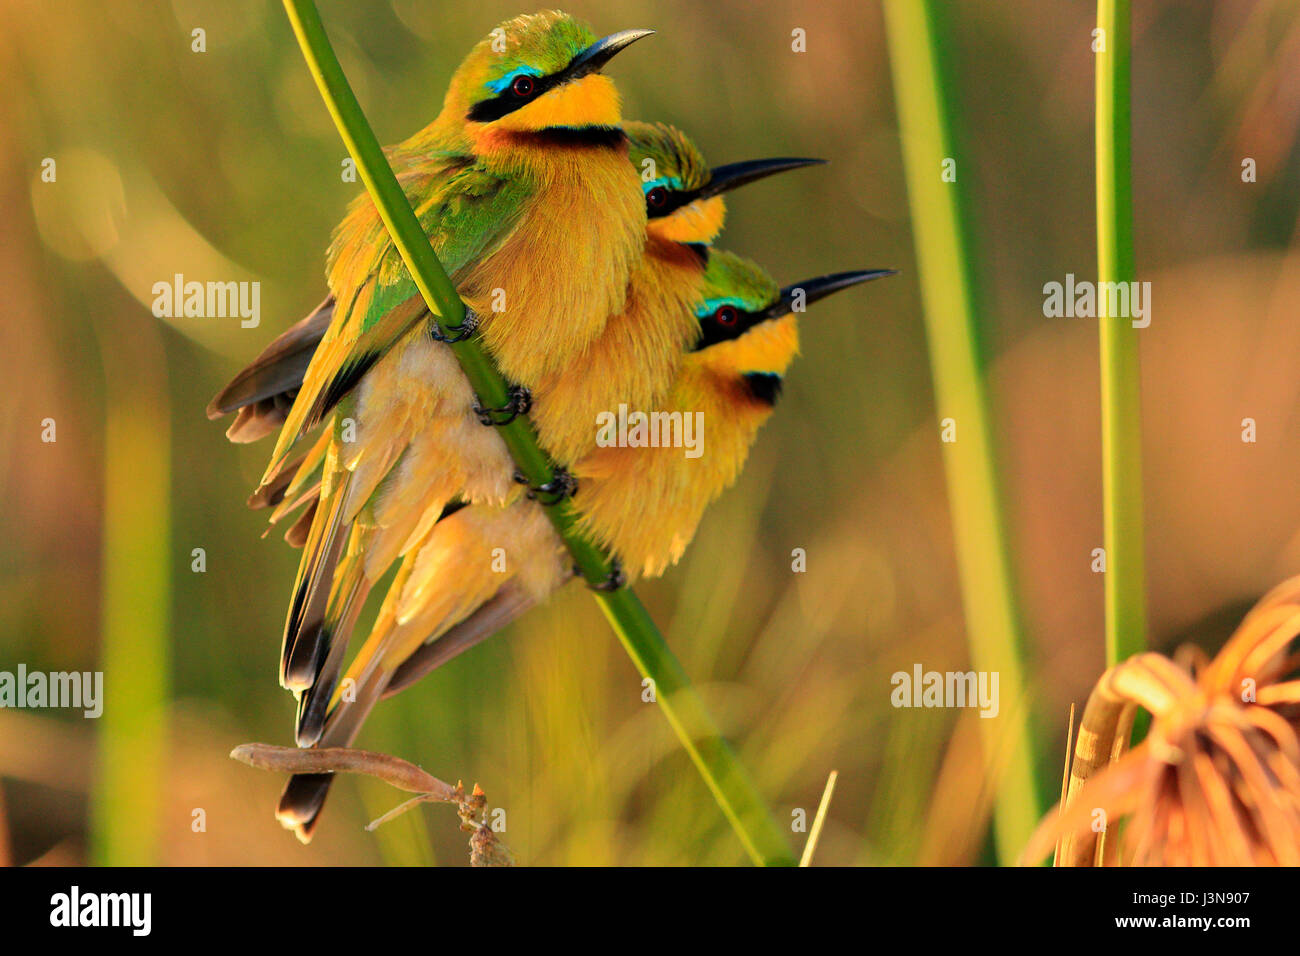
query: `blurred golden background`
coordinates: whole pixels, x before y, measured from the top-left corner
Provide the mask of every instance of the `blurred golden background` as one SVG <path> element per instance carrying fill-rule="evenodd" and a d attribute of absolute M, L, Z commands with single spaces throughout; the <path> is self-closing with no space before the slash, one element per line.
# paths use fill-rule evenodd
<path fill-rule="evenodd" d="M 291 742 L 292 700 L 276 683 L 279 636 L 297 557 L 242 502 L 260 474 L 267 447 L 229 445 L 203 406 L 235 370 L 324 296 L 323 255 L 331 229 L 361 185 L 341 181 L 342 148 L 278 4 L 250 0 L 153 2 L 0 2 L 0 277 L 6 398 L 0 408 L 0 670 L 105 670 L 105 713 L 97 722 L 57 710 L 0 710 L 0 859 L 10 863 L 465 864 L 465 839 L 448 807 L 426 806 L 368 834 L 361 828 L 402 798 L 371 780 L 341 781 L 311 847 L 302 847 L 272 819 L 281 781 L 227 759 L 241 741 Z M 681 566 L 638 590 L 782 821 L 815 808 L 830 769 L 840 777 L 816 859 L 819 864 L 963 864 L 988 862 L 988 788 L 974 711 L 892 709 L 890 675 L 899 669 L 966 670 L 968 663 L 881 15 L 875 2 L 577 2 L 565 5 L 601 33 L 640 26 L 659 33 L 611 65 L 629 117 L 671 121 L 691 134 L 715 163 L 777 155 L 824 156 L 832 165 L 781 177 L 735 195 L 721 245 L 758 259 L 782 282 L 841 269 L 896 266 L 904 275 L 816 306 L 803 324 L 803 354 L 738 486 L 713 508 Z M 1255 597 L 1300 568 L 1299 421 L 1300 8 L 1293 0 L 1149 1 L 1134 9 L 1133 137 L 1138 279 L 1153 282 L 1152 324 L 1142 337 L 1151 635 L 1156 650 L 1191 639 L 1216 648 Z M 1067 712 L 1103 669 L 1101 579 L 1090 567 L 1101 533 L 1096 322 L 1043 316 L 1043 284 L 1094 275 L 1092 4 L 961 0 L 950 50 L 972 212 L 1016 565 L 1031 645 L 1030 683 L 1045 794 L 1058 788 Z M 412 759 L 442 779 L 477 781 L 507 814 L 506 841 L 523 864 L 732 864 L 745 855 L 588 595 L 577 587 L 377 710 L 357 745 Z M 524 11 L 516 1 L 455 5 L 419 0 L 320 1 L 339 58 L 381 142 L 396 142 L 432 119 L 459 58 L 500 20 Z M 261 326 L 241 329 L 239 319 L 154 319 L 151 286 L 173 277 L 261 281 Z M 807 550 L 807 573 L 791 573 L 791 549 Z M 1256 420 L 1258 441 L 1242 442 L 1242 419 Z M 793 29 L 806 30 L 807 53 L 791 51 Z"/>

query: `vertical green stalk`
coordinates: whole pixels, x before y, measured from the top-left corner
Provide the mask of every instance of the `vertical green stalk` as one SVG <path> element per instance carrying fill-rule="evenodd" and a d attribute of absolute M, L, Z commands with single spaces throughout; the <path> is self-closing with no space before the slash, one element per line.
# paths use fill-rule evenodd
<path fill-rule="evenodd" d="M 112 322 L 98 334 L 106 376 L 102 569 L 102 637 L 99 667 L 103 674 L 103 712 L 98 721 L 98 761 L 92 798 L 92 858 L 97 865 L 157 865 L 165 782 L 172 551 L 170 512 L 170 419 L 163 347 L 158 331 L 142 320 L 133 328 Z"/>
<path fill-rule="evenodd" d="M 634 592 L 625 588 L 596 596 L 615 631 L 640 673 L 654 681 L 658 703 L 754 863 L 792 865 L 794 856 L 753 783 L 712 720 L 685 673 Z M 311 0 L 284 0 L 285 9 L 320 93 L 394 242 L 424 299 L 445 332 L 456 330 L 466 311 L 393 174 L 332 49 L 315 5 Z M 506 383 L 473 336 L 450 346 L 480 400 L 488 407 L 501 407 L 507 400 Z M 498 429 L 519 469 L 535 487 L 553 479 L 554 470 L 525 415 Z M 607 557 L 574 530 L 575 512 L 569 502 L 545 509 L 588 583 L 604 582 L 612 570 Z"/>
<path fill-rule="evenodd" d="M 1107 567 L 1104 577 L 1107 665 L 1112 665 L 1145 649 L 1146 618 L 1142 483 L 1140 381 L 1138 333 L 1127 316 L 1109 316 L 1108 283 L 1128 283 L 1135 279 L 1131 175 L 1130 54 L 1130 16 L 1128 0 L 1098 0 L 1098 41 L 1096 55 L 1096 195 L 1098 262 L 1098 311 L 1100 332 L 1104 539 Z"/>
<path fill-rule="evenodd" d="M 943 442 L 945 472 L 971 658 L 976 670 L 999 673 L 1001 712 L 997 719 L 979 720 L 988 750 L 987 763 L 997 770 L 993 829 L 999 858 L 1004 863 L 1015 861 L 1043 809 L 1034 779 L 1035 757 L 1023 668 L 1023 638 L 998 475 L 974 280 L 974 243 L 963 214 L 964 193 L 970 181 L 968 169 L 954 142 L 943 41 L 946 5 L 936 0 L 885 0 L 884 12 L 938 415 L 955 423 L 955 440 Z"/>

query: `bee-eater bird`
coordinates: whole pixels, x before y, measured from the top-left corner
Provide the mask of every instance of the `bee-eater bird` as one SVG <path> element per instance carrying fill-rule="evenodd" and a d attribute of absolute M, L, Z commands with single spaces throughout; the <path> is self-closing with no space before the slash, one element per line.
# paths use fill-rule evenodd
<path fill-rule="evenodd" d="M 507 378 L 527 382 L 563 367 L 583 352 L 624 304 L 630 272 L 642 257 L 646 218 L 639 178 L 629 161 L 615 87 L 599 70 L 613 55 L 649 31 L 627 31 L 598 40 L 585 25 L 559 12 L 507 20 L 474 48 L 452 77 L 442 110 L 432 124 L 393 150 L 389 157 L 430 241 L 478 324 L 477 333 Z M 263 483 L 276 484 L 296 442 L 334 411 L 333 432 L 321 447 L 319 496 L 311 512 L 282 647 L 281 682 L 295 692 L 312 686 L 328 647 L 327 614 L 331 605 L 345 622 L 413 529 L 388 522 L 384 506 L 402 501 L 384 491 L 408 471 L 419 477 L 421 493 L 436 511 L 470 487 L 474 499 L 503 500 L 514 489 L 509 470 L 496 467 L 506 454 L 498 435 L 480 426 L 471 411 L 475 397 L 398 256 L 368 195 L 362 195 L 339 227 L 329 253 L 328 277 L 333 303 L 328 328 L 314 351 L 281 432 Z"/>
<path fill-rule="evenodd" d="M 632 274 L 624 310 L 610 320 L 579 363 L 542 378 L 534 388 L 535 421 L 544 447 L 564 466 L 572 463 L 593 446 L 597 413 L 620 404 L 649 408 L 665 395 L 686 347 L 694 338 L 697 326 L 691 311 L 702 280 L 704 255 L 700 247 L 714 239 L 724 220 L 723 193 L 761 178 L 821 161 L 783 158 L 735 163 L 709 170 L 697 148 L 680 131 L 663 124 L 628 123 L 632 165 L 639 171 L 647 216 L 644 257 Z M 474 478 L 449 463 L 463 460 L 463 449 L 448 446 L 448 429 L 435 428 L 413 435 L 401 466 L 385 478 L 367 513 L 368 535 L 348 541 L 348 558 L 337 563 L 329 591 L 341 580 L 348 599 L 331 605 L 342 614 L 361 607 L 357 598 L 439 518 L 457 483 Z M 323 332 L 333 303 L 329 302 L 277 340 L 254 362 L 271 393 L 240 391 L 251 378 L 246 369 L 212 405 L 227 411 L 232 394 L 264 422 L 274 413 L 282 418 L 309 349 L 310 327 Z M 327 602 L 318 645 L 304 645 L 327 675 L 304 678 L 297 739 L 308 745 L 318 735 L 342 660 L 323 656 L 333 641 L 347 642 L 352 616 L 334 620 Z M 301 492 L 328 462 L 333 428 L 327 427 L 310 454 L 285 468 L 252 499 L 259 504 L 302 503 Z M 510 475 L 511 463 L 503 447 L 497 447 L 495 457 L 484 452 L 469 457 L 478 462 L 478 474 Z M 307 541 L 319 511 L 311 504 L 289 531 L 288 540 L 300 545 Z M 231 433 L 237 440 L 251 438 L 243 410 Z M 482 440 L 471 422 L 468 438 Z M 399 530 L 381 537 L 373 528 Z M 292 657 L 286 663 L 287 673 L 296 673 Z M 291 509 L 277 508 L 273 521 Z M 465 387 L 466 412 L 471 400 Z"/>
<path fill-rule="evenodd" d="M 562 467 L 570 466 L 595 447 L 598 416 L 612 407 L 653 407 L 666 396 L 680 362 L 699 332 L 693 309 L 701 291 L 708 244 L 724 221 L 723 193 L 774 173 L 813 164 L 816 160 L 783 158 L 745 162 L 709 169 L 695 146 L 679 131 L 667 125 L 634 123 L 627 125 L 633 163 L 642 173 L 648 224 L 644 258 L 632 274 L 625 309 L 611 319 L 580 362 L 558 374 L 545 377 L 531 389 L 535 423 L 543 446 Z M 396 471 L 383 485 L 383 500 L 372 509 L 371 524 L 406 532 L 368 539 L 365 555 L 339 564 L 340 569 L 365 577 L 364 588 L 424 539 L 432 525 L 444 515 L 449 491 L 443 479 L 458 449 L 439 447 L 446 436 L 436 433 L 415 435 L 408 453 L 413 465 Z M 343 665 L 342 647 L 349 639 L 354 617 L 335 618 L 327 606 L 322 632 L 326 637 L 320 668 L 310 687 L 300 691 L 296 738 L 307 747 L 318 738 Z M 293 490 L 325 460 L 320 445 L 296 468 Z M 287 536 L 296 542 L 304 535 L 301 518 Z M 496 469 L 503 474 L 513 469 L 510 459 L 503 455 Z M 356 602 L 332 605 L 343 614 Z M 348 585 L 355 576 L 343 573 L 339 578 Z M 291 509 L 278 508 L 273 522 Z"/>
<path fill-rule="evenodd" d="M 592 541 L 619 557 L 630 578 L 660 575 L 681 557 L 708 505 L 736 480 L 760 427 L 769 419 L 780 393 L 787 368 L 798 351 L 797 313 L 813 302 L 853 285 L 894 274 L 892 270 L 853 271 L 810 279 L 780 289 L 759 265 L 732 253 L 716 250 L 710 253 L 702 301 L 697 306 L 698 336 L 660 410 L 668 422 L 694 413 L 704 426 L 701 457 L 687 459 L 678 446 L 641 447 L 617 444 L 596 448 L 573 469 L 582 493 L 574 502 L 581 514 L 577 527 Z"/>
<path fill-rule="evenodd" d="M 581 360 L 544 377 L 532 387 L 532 418 L 541 444 L 555 462 L 567 469 L 594 447 L 597 415 L 622 404 L 635 408 L 651 408 L 666 395 L 687 347 L 698 331 L 692 311 L 702 285 L 708 245 L 718 236 L 725 218 L 725 193 L 773 174 L 824 162 L 815 159 L 779 158 L 732 163 L 710 169 L 696 145 L 678 129 L 663 123 L 628 122 L 623 126 L 630 142 L 630 156 L 641 177 L 647 215 L 644 255 L 631 277 L 626 305 L 620 314 L 612 318 Z"/>
<path fill-rule="evenodd" d="M 668 124 L 628 121 L 623 124 L 633 165 L 640 174 L 647 216 L 644 258 L 633 271 L 622 315 L 611 318 L 582 361 L 544 377 L 533 390 L 533 418 L 543 445 L 555 460 L 567 465 L 590 445 L 594 415 L 622 401 L 634 407 L 649 407 L 665 393 L 686 342 L 692 338 L 694 322 L 685 306 L 693 304 L 702 277 L 703 259 L 699 246 L 713 243 L 725 220 L 724 193 L 780 172 L 825 162 L 816 159 L 778 158 L 733 163 L 709 169 L 699 149 L 685 134 Z M 210 419 L 238 412 L 226 435 L 234 442 L 251 442 L 266 436 L 282 425 L 302 384 L 309 360 L 329 326 L 335 304 L 331 296 L 309 315 L 272 341 L 207 407 Z M 611 369 L 606 373 L 591 375 L 592 369 Z"/>
<path fill-rule="evenodd" d="M 702 282 L 705 247 L 716 235 L 724 219 L 723 193 L 775 173 L 812 164 L 818 160 L 781 158 L 737 163 L 709 170 L 698 150 L 681 132 L 663 124 L 629 123 L 626 128 L 634 167 L 642 170 L 647 222 L 643 257 L 631 274 L 624 308 L 610 319 L 578 360 L 534 380 L 523 380 L 531 416 L 543 449 L 565 470 L 595 445 L 597 415 L 617 406 L 651 407 L 666 395 L 686 348 L 693 340 L 697 329 L 691 310 Z M 367 567 L 379 574 L 420 540 L 453 499 L 501 503 L 500 494 L 484 494 L 476 479 L 484 475 L 496 482 L 513 473 L 513 464 L 502 443 L 469 456 L 442 431 L 428 428 L 413 437 L 405 459 L 386 481 L 374 512 L 375 525 L 405 531 L 368 544 Z M 460 473 L 447 462 L 470 460 L 478 469 L 465 477 L 467 484 L 454 493 L 447 479 L 461 480 Z M 462 420 L 473 437 L 477 420 L 468 416 Z M 326 700 L 334 687 L 323 688 Z"/>
<path fill-rule="evenodd" d="M 736 479 L 759 429 L 773 411 L 783 376 L 799 347 L 795 310 L 843 288 L 892 273 L 887 270 L 841 273 L 779 288 L 761 267 L 732 253 L 708 250 L 701 289 L 689 313 L 695 334 L 660 411 L 684 415 L 703 411 L 708 432 L 703 458 L 687 459 L 678 447 L 615 447 L 594 449 L 574 467 L 580 483 L 574 500 L 585 532 L 620 557 L 635 574 L 657 575 L 681 556 L 708 504 Z M 471 504 L 445 512 L 403 561 L 370 635 L 349 668 L 344 693 L 335 689 L 316 746 L 347 746 L 376 702 L 492 634 L 572 578 L 562 543 L 536 502 L 520 498 L 506 505 Z M 331 781 L 331 775 L 297 775 L 288 782 L 276 815 L 305 842 L 311 838 Z M 343 653 L 336 643 L 330 656 Z"/>

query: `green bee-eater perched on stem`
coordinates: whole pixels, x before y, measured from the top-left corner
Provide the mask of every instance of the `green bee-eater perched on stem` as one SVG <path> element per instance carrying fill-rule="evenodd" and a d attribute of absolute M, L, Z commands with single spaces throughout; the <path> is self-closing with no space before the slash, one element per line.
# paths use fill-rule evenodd
<path fill-rule="evenodd" d="M 599 415 L 617 407 L 651 408 L 664 398 L 687 351 L 699 333 L 693 310 L 703 283 L 708 243 L 714 238 L 724 219 L 723 193 L 779 171 L 802 167 L 818 161 L 801 159 L 773 159 L 732 164 L 709 170 L 695 145 L 677 129 L 661 124 L 634 123 L 627 126 L 633 163 L 641 169 L 648 219 L 644 257 L 631 276 L 625 308 L 610 319 L 581 361 L 532 385 L 533 415 L 543 447 L 563 466 L 573 465 L 594 449 Z M 440 436 L 416 435 L 410 458 L 424 469 L 399 469 L 384 487 L 384 501 L 375 503 L 374 520 L 380 527 L 403 529 L 383 542 L 370 537 L 364 561 L 346 562 L 346 572 L 336 578 L 345 589 L 353 575 L 364 577 L 364 590 L 399 557 L 409 562 L 434 525 L 446 512 L 446 500 L 427 489 L 438 488 L 438 472 L 448 466 L 426 447 L 440 442 Z M 331 635 L 331 651 L 311 689 L 302 692 L 296 736 L 300 744 L 309 745 L 319 739 L 327 706 L 336 689 L 351 628 L 350 620 L 335 620 L 327 610 L 325 626 Z M 322 456 L 300 464 L 275 519 L 303 504 L 302 487 L 311 498 L 315 488 L 306 479 Z M 465 609 L 470 610 L 482 603 L 469 587 Z M 508 471 L 511 463 L 503 453 L 498 469 Z M 341 610 L 356 605 L 335 604 Z"/>
<path fill-rule="evenodd" d="M 547 13 L 508 20 L 477 45 L 454 74 L 442 110 L 432 124 L 390 152 L 401 183 L 439 257 L 479 325 L 478 332 L 504 374 L 524 383 L 562 368 L 582 353 L 625 302 L 629 274 L 642 256 L 646 213 L 638 176 L 628 159 L 615 87 L 599 70 L 612 56 L 649 31 L 628 31 L 601 39 L 567 14 Z M 348 587 L 337 606 L 346 610 L 364 598 L 365 572 L 383 573 L 369 553 L 395 553 L 388 541 L 409 536 L 411 528 L 381 528 L 373 513 L 398 470 L 421 466 L 411 440 L 420 434 L 440 464 L 433 483 L 421 489 L 431 499 L 504 500 L 513 489 L 510 471 L 495 467 L 503 455 L 499 437 L 478 425 L 472 392 L 407 273 L 368 194 L 361 196 L 338 229 L 329 253 L 330 319 L 288 413 L 263 484 L 276 482 L 296 442 L 334 411 L 333 431 L 325 439 L 319 500 L 312 511 L 284 636 L 280 680 L 297 693 L 313 685 L 329 644 L 324 622 L 341 559 L 347 554 Z"/>
<path fill-rule="evenodd" d="M 320 740 L 329 716 L 332 739 L 350 736 L 395 672 L 421 645 L 457 625 L 485 636 L 522 609 L 510 599 L 521 592 L 534 604 L 567 579 L 556 537 L 533 502 L 521 501 L 508 452 L 490 424 L 529 405 L 544 449 L 563 466 L 585 467 L 596 484 L 590 495 L 605 516 L 588 532 L 626 544 L 625 517 L 610 514 L 595 443 L 598 416 L 620 406 L 651 408 L 668 399 L 702 332 L 696 308 L 704 292 L 708 247 L 724 221 L 723 192 L 771 174 L 820 161 L 797 159 L 760 160 L 709 169 L 692 142 L 663 124 L 619 123 L 617 95 L 595 68 L 644 31 L 598 40 L 563 14 L 544 14 L 503 23 L 458 69 L 438 120 L 388 154 L 398 178 L 471 311 L 487 347 L 517 387 L 511 409 L 478 410 L 474 396 L 404 269 L 370 201 L 362 196 L 338 230 L 329 255 L 331 296 L 321 308 L 272 343 L 208 408 L 213 417 L 239 408 L 231 439 L 252 441 L 284 423 L 271 464 L 251 504 L 277 506 L 272 521 L 302 509 L 286 537 L 305 548 L 285 631 L 280 679 L 300 698 L 296 738 L 304 747 Z M 400 558 L 402 563 L 370 638 L 352 666 L 368 703 L 340 711 L 338 689 L 348 639 L 373 584 Z M 673 526 L 676 550 L 648 544 L 661 558 L 628 547 L 636 569 L 658 573 L 681 552 L 706 504 L 722 489 L 706 481 L 682 503 L 658 495 L 660 531 Z M 481 579 L 476 547 L 488 543 L 473 531 L 494 530 L 542 574 Z M 279 815 L 304 838 L 309 838 L 328 784 L 297 777 L 286 791 Z M 749 448 L 747 438 L 719 473 L 729 484 Z M 290 462 L 293 445 L 324 423 L 308 454 Z M 447 580 L 432 581 L 434 564 Z"/>
<path fill-rule="evenodd" d="M 890 274 L 886 269 L 813 278 L 781 290 L 757 264 L 727 252 L 706 252 L 707 267 L 695 299 L 684 312 L 694 332 L 671 386 L 654 408 L 670 416 L 700 415 L 708 420 L 708 452 L 696 461 L 677 447 L 595 447 L 574 466 L 582 489 L 574 500 L 587 532 L 628 562 L 631 573 L 657 575 L 679 558 L 709 504 L 736 480 L 759 429 L 773 412 L 783 375 L 798 349 L 797 317 L 791 311 L 849 286 Z M 402 563 L 368 638 L 347 671 L 349 695 L 335 690 L 315 732 L 320 746 L 349 746 L 374 704 L 496 631 L 555 591 L 573 577 L 563 544 L 535 501 L 520 499 L 506 505 L 472 504 L 443 513 Z M 305 773 L 289 780 L 277 810 L 278 818 L 305 842 L 311 838 L 333 776 Z M 508 555 L 504 568 L 495 564 L 501 551 Z"/>

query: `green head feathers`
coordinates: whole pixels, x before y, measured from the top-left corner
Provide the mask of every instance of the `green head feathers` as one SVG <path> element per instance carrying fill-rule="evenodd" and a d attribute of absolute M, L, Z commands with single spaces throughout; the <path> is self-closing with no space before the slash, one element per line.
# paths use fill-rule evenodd
<path fill-rule="evenodd" d="M 452 80 L 452 87 L 462 86 L 471 108 L 495 99 L 510 90 L 512 82 L 521 77 L 535 80 L 561 72 L 579 54 L 598 39 L 588 25 L 560 11 L 548 11 L 536 14 L 519 16 L 503 22 L 475 46 Z"/>
<path fill-rule="evenodd" d="M 672 193 L 694 193 L 709 182 L 710 170 L 698 148 L 684 133 L 669 124 L 628 121 L 622 125 L 629 142 L 629 155 L 641 178 L 643 193 L 648 196 L 657 188 Z"/>
<path fill-rule="evenodd" d="M 865 270 L 837 273 L 808 279 L 780 288 L 765 270 L 753 261 L 723 250 L 710 249 L 705 269 L 702 296 L 695 310 L 702 331 L 694 350 L 698 351 L 721 343 L 743 339 L 753 329 L 766 329 L 769 323 L 795 313 L 802 313 L 808 305 L 834 293 L 861 283 L 895 274 L 893 270 Z"/>
<path fill-rule="evenodd" d="M 695 349 L 738 338 L 752 327 L 769 318 L 777 317 L 772 310 L 780 304 L 781 291 L 774 279 L 757 262 L 715 247 L 709 251 L 702 286 L 702 296 L 696 305 L 695 312 L 701 326 L 701 337 Z"/>
<path fill-rule="evenodd" d="M 617 96 L 608 82 L 599 83 L 585 95 L 574 95 L 572 88 L 597 72 L 619 51 L 652 31 L 624 31 L 600 39 L 585 23 L 557 10 L 521 16 L 502 22 L 475 46 L 453 75 L 438 123 L 447 129 L 470 124 L 493 124 L 546 99 L 550 106 L 532 110 L 532 117 L 502 124 L 515 129 L 618 124 Z M 563 104 L 550 94 L 564 89 Z"/>
<path fill-rule="evenodd" d="M 711 243 L 721 229 L 725 218 L 724 194 L 738 187 L 777 173 L 822 163 L 816 159 L 785 158 L 748 161 L 709 168 L 696 145 L 681 131 L 666 124 L 628 121 L 622 125 L 629 142 L 629 154 L 640 175 L 650 231 L 665 239 L 688 243 Z"/>

